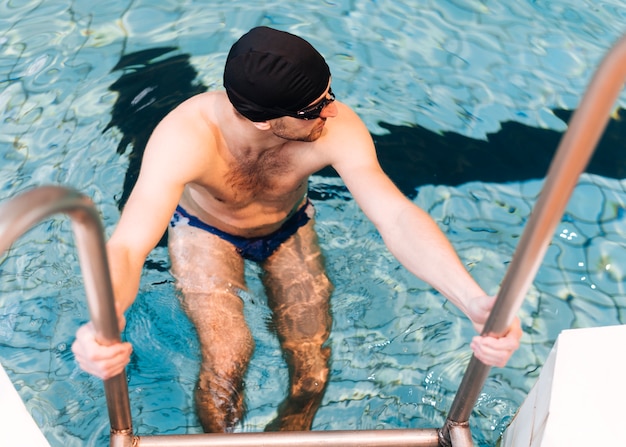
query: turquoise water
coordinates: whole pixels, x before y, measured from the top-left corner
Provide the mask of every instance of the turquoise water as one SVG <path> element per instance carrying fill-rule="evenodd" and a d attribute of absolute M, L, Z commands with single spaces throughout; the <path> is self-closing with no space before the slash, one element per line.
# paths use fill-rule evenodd
<path fill-rule="evenodd" d="M 547 131 L 563 131 L 566 125 L 553 110 L 574 110 L 600 58 L 623 31 L 626 8 L 621 2 L 561 1 L 328 1 L 309 4 L 281 1 L 271 8 L 261 1 L 204 3 L 188 1 L 114 1 L 101 4 L 50 0 L 0 2 L 0 201 L 39 184 L 57 183 L 73 186 L 94 199 L 110 234 L 119 216 L 118 205 L 131 154 L 115 152 L 125 135 L 120 126 L 106 129 L 119 96 L 108 87 L 133 68 L 114 69 L 123 56 L 162 47 L 178 47 L 166 55 L 186 55 L 197 73 L 193 84 L 219 88 L 223 61 L 232 42 L 249 28 L 260 23 L 296 32 L 309 40 L 327 57 L 333 73 L 333 92 L 359 112 L 373 134 L 412 149 L 419 140 L 400 141 L 389 125 L 428 130 L 446 139 L 452 132 L 480 143 L 503 129 L 507 120 Z M 470 356 L 467 344 L 474 331 L 461 314 L 424 284 L 405 272 L 385 250 L 380 238 L 335 178 L 321 175 L 312 179 L 322 246 L 334 284 L 331 381 L 313 427 L 318 430 L 426 427 L 441 427 Z M 60 215 L 36 227 L 0 259 L 0 360 L 52 446 L 107 445 L 108 423 L 101 383 L 78 370 L 69 348 L 78 325 L 88 319 L 69 221 Z M 520 313 L 525 333 L 521 347 L 506 368 L 493 369 L 470 421 L 477 445 L 493 445 L 537 377 L 557 334 L 563 329 L 624 323 L 624 219 L 626 195 L 621 177 L 584 174 Z M 197 341 L 174 296 L 165 250 L 158 247 L 150 257 L 138 299 L 130 313 L 125 336 L 136 349 L 128 373 L 133 421 L 138 434 L 200 432 L 191 397 L 198 363 Z M 437 220 L 483 288 L 495 294 L 541 186 L 541 175 L 495 183 L 472 181 L 453 186 L 408 179 L 414 186 L 411 197 Z M 267 328 L 268 313 L 254 264 L 249 266 L 246 311 L 258 345 L 246 381 L 248 414 L 240 431 L 259 431 L 270 421 L 285 392 L 287 372 L 275 337 Z"/>

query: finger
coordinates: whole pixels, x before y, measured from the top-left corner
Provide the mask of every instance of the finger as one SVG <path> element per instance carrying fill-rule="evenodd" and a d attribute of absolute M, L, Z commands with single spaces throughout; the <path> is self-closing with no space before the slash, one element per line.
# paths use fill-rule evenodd
<path fill-rule="evenodd" d="M 101 374 L 100 374 L 105 380 L 113 377 L 118 375 L 123 372 L 125 368 L 128 364 L 130 360 L 130 354 L 131 350 L 129 344 L 129 349 L 125 349 L 117 354 L 112 358 L 107 360 L 99 365 L 100 366 Z"/>
<path fill-rule="evenodd" d="M 79 353 L 83 353 L 85 357 L 91 358 L 95 360 L 99 360 L 113 354 L 115 348 L 125 344 L 117 342 L 107 346 L 99 343 L 96 337 L 96 333 L 93 324 L 90 322 L 80 327 L 77 332 L 75 341 L 73 347 L 75 346 Z M 111 348 L 110 352 L 106 349 Z M 87 353 L 91 353 L 88 356 Z"/>
<path fill-rule="evenodd" d="M 99 363 L 113 362 L 122 359 L 129 358 L 132 351 L 132 346 L 128 343 L 119 343 L 109 346 L 103 346 L 96 343 L 91 343 L 87 350 L 86 348 L 78 342 L 77 342 L 72 345 L 72 350 L 76 358 L 84 362 Z"/>
<path fill-rule="evenodd" d="M 515 351 L 519 346 L 519 337 L 514 333 L 509 332 L 506 336 L 499 338 L 492 337 L 488 336 L 480 336 L 476 338 L 477 342 L 481 345 L 484 350 L 491 351 Z"/>
<path fill-rule="evenodd" d="M 86 372 L 105 380 L 121 373 L 129 362 L 132 349 L 130 343 L 123 343 L 101 348 L 96 352 L 90 352 L 86 353 L 81 351 L 80 347 L 73 348 L 76 360 L 81 368 Z"/>
<path fill-rule="evenodd" d="M 78 329 L 76 339 L 72 345 L 72 351 L 79 366 L 85 371 L 102 379 L 106 379 L 114 376 L 120 373 L 130 361 L 130 356 L 132 352 L 132 346 L 128 343 L 118 343 L 108 346 L 100 345 L 95 338 L 95 331 L 92 324 L 89 323 Z"/>
<path fill-rule="evenodd" d="M 501 367 L 507 363 L 514 350 L 507 347 L 492 346 L 485 342 L 485 337 L 477 336 L 472 340 L 471 347 L 476 357 L 482 362 L 487 365 Z"/>
<path fill-rule="evenodd" d="M 500 338 L 485 336 L 478 336 L 473 339 L 471 345 L 472 349 L 479 360 L 488 365 L 501 367 L 505 365 L 513 354 L 519 347 L 520 341 L 522 334 L 521 326 L 518 318 L 516 318 L 509 328 L 508 332 L 504 336 Z"/>
<path fill-rule="evenodd" d="M 478 359 L 488 365 L 501 367 L 506 364 L 514 352 L 518 349 L 520 336 L 516 328 L 508 332 L 504 337 L 500 338 L 481 336 L 474 337 L 471 344 L 471 348 Z"/>

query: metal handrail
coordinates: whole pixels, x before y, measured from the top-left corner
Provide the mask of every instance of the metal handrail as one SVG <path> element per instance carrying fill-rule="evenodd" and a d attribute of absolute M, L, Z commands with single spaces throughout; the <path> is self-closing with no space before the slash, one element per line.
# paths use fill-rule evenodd
<path fill-rule="evenodd" d="M 577 111 L 573 114 L 567 130 L 560 143 L 547 175 L 545 183 L 504 278 L 494 306 L 483 330 L 482 335 L 503 336 L 515 317 L 534 278 L 578 180 L 592 155 L 608 123 L 611 111 L 626 80 L 626 35 L 624 35 L 605 56 L 593 77 Z M 472 357 L 452 405 L 441 435 L 442 445 L 458 447 L 470 446 L 472 441 L 457 443 L 450 440 L 450 430 L 469 430 L 468 419 L 491 368 Z"/>
<path fill-rule="evenodd" d="M 98 342 L 104 345 L 109 345 L 121 341 L 105 247 L 103 228 L 98 214 L 91 200 L 73 189 L 57 186 L 44 186 L 22 193 L 0 206 L 0 254 L 4 253 L 18 238 L 46 217 L 59 213 L 65 213 L 71 218 L 72 226 L 75 236 L 79 260 L 83 276 L 90 316 L 94 326 Z M 120 374 L 103 382 L 111 427 L 111 446 L 130 447 L 132 443 L 132 425 L 126 375 L 124 371 Z"/>
<path fill-rule="evenodd" d="M 245 433 L 166 435 L 142 437 L 136 437 L 137 447 L 262 447 L 266 446 L 277 447 L 309 447 L 330 446 L 353 447 L 439 447 L 438 429 L 395 429 L 393 430 L 349 430 L 341 431 L 337 430 L 321 431 L 292 431 Z"/>

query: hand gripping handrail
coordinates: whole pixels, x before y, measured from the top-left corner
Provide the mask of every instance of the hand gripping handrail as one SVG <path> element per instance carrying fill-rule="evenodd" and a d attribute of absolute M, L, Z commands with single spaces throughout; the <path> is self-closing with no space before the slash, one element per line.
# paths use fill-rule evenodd
<path fill-rule="evenodd" d="M 74 190 L 58 186 L 43 186 L 18 195 L 0 206 L 0 254 L 9 249 L 13 242 L 41 220 L 53 214 L 64 213 L 70 216 L 75 236 L 80 265 L 83 275 L 91 321 L 93 322 L 98 342 L 104 345 L 109 345 L 120 341 L 120 336 L 105 248 L 103 228 L 98 214 L 91 200 Z M 132 446 L 132 426 L 126 376 L 124 372 L 103 382 L 111 427 L 111 446 L 128 447 Z"/>
<path fill-rule="evenodd" d="M 543 188 L 506 273 L 495 303 L 482 333 L 486 335 L 503 336 L 515 317 L 542 261 L 548 246 L 577 182 L 593 153 L 608 122 L 611 110 L 626 80 L 626 34 L 609 51 L 598 68 L 577 110 L 572 117 L 567 130 L 560 143 L 547 175 Z M 472 356 L 452 405 L 446 422 L 440 434 L 442 446 L 464 447 L 472 445 L 468 422 L 470 414 L 488 375 L 490 368 Z"/>

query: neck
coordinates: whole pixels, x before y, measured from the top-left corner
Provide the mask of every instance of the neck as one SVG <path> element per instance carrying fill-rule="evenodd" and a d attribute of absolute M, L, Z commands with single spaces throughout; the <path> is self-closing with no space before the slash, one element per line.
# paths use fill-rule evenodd
<path fill-rule="evenodd" d="M 230 104 L 230 111 L 224 115 L 223 121 L 220 125 L 222 134 L 229 152 L 236 158 L 244 157 L 248 159 L 256 157 L 269 150 L 274 150 L 284 146 L 287 142 L 286 140 L 277 136 L 268 128 L 267 129 L 252 122 L 238 113 Z"/>

